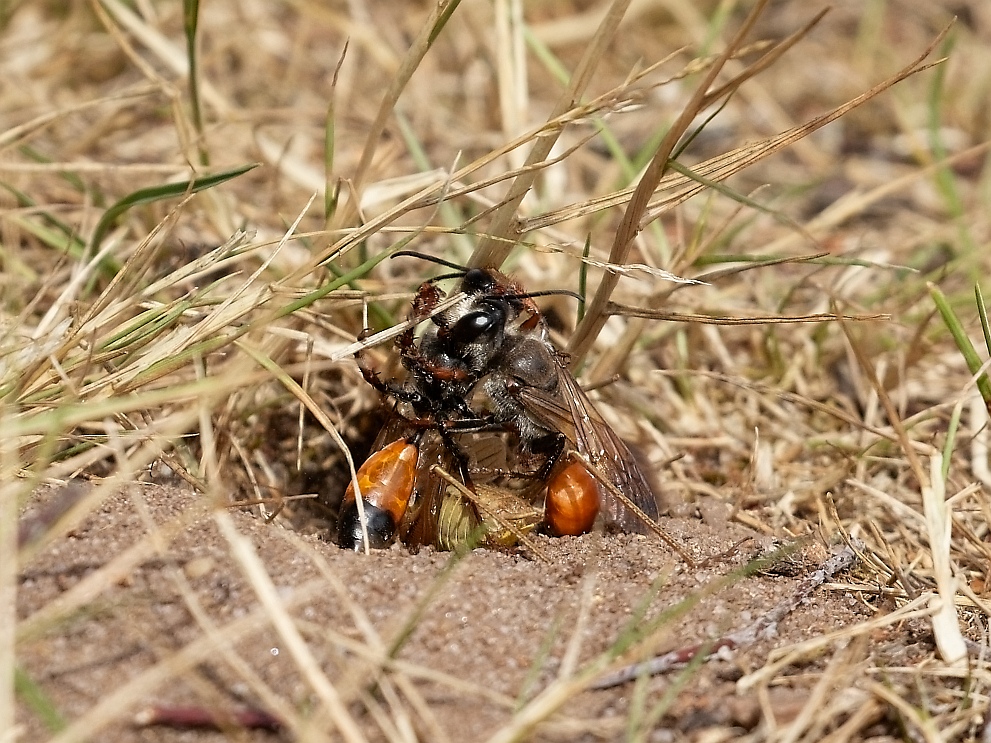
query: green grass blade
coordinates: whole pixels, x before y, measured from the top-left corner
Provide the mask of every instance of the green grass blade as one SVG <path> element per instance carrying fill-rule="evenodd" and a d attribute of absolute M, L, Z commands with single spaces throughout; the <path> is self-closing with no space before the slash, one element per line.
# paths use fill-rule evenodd
<path fill-rule="evenodd" d="M 103 343 L 99 345 L 97 350 L 102 353 L 125 349 L 129 351 L 135 350 L 144 340 L 156 337 L 181 317 L 184 313 L 196 304 L 191 300 L 178 301 L 173 307 L 156 307 L 141 313 L 130 323 L 114 334 Z"/>
<path fill-rule="evenodd" d="M 962 324 L 946 298 L 939 288 L 930 283 L 929 287 L 930 293 L 943 320 L 953 337 L 958 349 L 964 358 L 971 373 L 977 374 L 983 363 Z M 984 372 L 978 376 L 976 381 L 979 392 L 987 405 L 991 406 L 991 384 L 985 371 Z"/>
<path fill-rule="evenodd" d="M 360 194 L 386 124 L 394 115 L 397 103 L 413 74 L 459 5 L 461 0 L 449 0 L 434 5 L 429 28 L 425 27 L 417 34 L 398 69 L 395 73 L 380 103 L 374 120 L 367 128 L 366 140 L 351 181 L 358 197 L 354 203 L 360 203 Z M 347 214 L 340 217 L 345 220 L 352 218 L 353 214 Z"/>
<path fill-rule="evenodd" d="M 625 187 L 635 176 L 638 169 L 630 159 L 617 138 L 602 116 L 596 115 L 591 119 L 599 134 L 603 144 L 620 169 L 622 174 L 619 184 L 620 188 Z M 562 86 L 566 87 L 572 75 L 567 68 L 546 44 L 527 26 L 524 30 L 524 39 L 537 58 Z"/>
<path fill-rule="evenodd" d="M 6 218 L 14 220 L 21 226 L 47 245 L 61 251 L 66 252 L 73 257 L 82 259 L 85 249 L 85 243 L 79 239 L 74 229 L 67 223 L 55 216 L 45 211 L 38 211 L 39 215 L 45 224 L 61 233 L 61 237 L 41 226 L 36 224 L 32 219 L 9 214 Z M 5 182 L 0 182 L 0 186 L 14 196 L 19 207 L 24 208 L 37 208 L 37 202 L 29 196 L 12 185 Z"/>
<path fill-rule="evenodd" d="M 346 41 L 332 79 L 328 105 L 325 121 L 324 140 L 324 157 L 325 179 L 324 212 L 326 223 L 330 224 L 336 212 L 339 199 L 341 180 L 334 176 L 335 144 L 336 138 L 336 97 L 339 74 L 348 50 L 349 42 Z"/>
<path fill-rule="evenodd" d="M 585 302 L 587 294 L 587 284 L 588 264 L 583 260 L 580 265 L 579 269 L 578 284 L 578 293 L 583 300 L 578 303 L 577 314 L 577 323 L 580 323 L 584 316 L 585 312 Z M 590 255 L 591 239 L 591 235 L 587 234 L 583 249 L 583 259 L 587 259 Z"/>
<path fill-rule="evenodd" d="M 194 128 L 197 133 L 200 164 L 204 166 L 209 166 L 209 156 L 206 149 L 199 85 L 199 78 L 197 36 L 198 22 L 199 0 L 183 0 L 183 15 L 188 65 L 188 81 L 191 107 Z"/>
<path fill-rule="evenodd" d="M 60 175 L 72 188 L 80 193 L 86 193 L 90 194 L 95 204 L 102 207 L 102 194 L 86 185 L 84 181 L 75 173 L 68 171 L 60 171 Z M 27 158 L 35 162 L 48 164 L 54 162 L 54 159 L 46 155 L 36 148 L 30 145 L 24 144 L 17 148 L 18 152 Z"/>
<path fill-rule="evenodd" d="M 347 285 L 365 276 L 374 267 L 397 251 L 403 248 L 415 237 L 411 235 L 409 238 L 402 240 L 390 248 L 372 257 L 351 271 L 342 275 L 336 279 L 292 302 L 277 311 L 276 319 L 287 316 L 309 305 L 333 291 Z"/>
<path fill-rule="evenodd" d="M 776 220 L 795 230 L 804 236 L 815 245 L 814 240 L 801 225 L 791 218 L 779 211 L 773 209 L 731 188 L 724 183 L 706 178 L 694 172 L 676 160 L 670 159 L 667 164 L 668 168 L 709 188 L 739 203 L 772 217 Z"/>
<path fill-rule="evenodd" d="M 726 107 L 734 94 L 730 94 L 716 107 L 714 111 L 705 118 L 700 125 L 686 135 L 672 153 L 671 160 L 676 160 L 704 130 L 722 111 Z"/>
<path fill-rule="evenodd" d="M 985 346 L 988 352 L 991 356 L 991 325 L 989 325 L 988 317 L 985 303 L 980 285 L 976 283 L 975 288 L 975 297 L 985 342 Z"/>
<path fill-rule="evenodd" d="M 51 248 L 67 254 L 76 259 L 82 259 L 85 254 L 85 244 L 72 234 L 68 235 L 57 225 L 53 230 L 32 220 L 15 216 L 8 216 L 9 220 Z M 119 269 L 119 263 L 111 263 Z"/>
<path fill-rule="evenodd" d="M 339 195 L 339 182 L 334 176 L 335 133 L 336 129 L 335 118 L 335 102 L 332 94 L 327 110 L 325 122 L 324 145 L 325 189 L 324 200 L 324 219 L 329 223 L 336 211 Z"/>
<path fill-rule="evenodd" d="M 625 188 L 648 163 L 667 130 L 667 124 L 660 126 L 650 137 L 633 159 L 629 156 L 605 118 L 600 115 L 592 115 L 591 121 L 596 130 L 601 141 L 620 171 L 614 187 L 618 190 Z M 571 77 L 570 72 L 548 46 L 527 26 L 524 30 L 524 38 L 528 46 L 556 80 L 566 89 Z M 670 255 L 670 251 L 665 233 L 657 223 L 651 223 L 648 227 L 662 257 L 662 263 L 666 263 Z M 579 322 L 584 315 L 583 305 L 580 309 Z"/>
<path fill-rule="evenodd" d="M 115 221 L 133 207 L 199 192 L 219 185 L 244 174 L 257 167 L 259 163 L 250 163 L 217 173 L 188 180 L 141 189 L 135 191 L 116 202 L 106 211 L 97 224 L 90 242 L 90 252 L 95 254 Z"/>
<path fill-rule="evenodd" d="M 18 699 L 33 711 L 50 732 L 58 732 L 66 727 L 66 722 L 51 699 L 45 692 L 23 669 L 16 667 L 14 671 L 14 686 Z"/>
<path fill-rule="evenodd" d="M 396 119 L 400 133 L 407 148 L 416 165 L 424 172 L 431 170 L 434 166 L 407 117 L 397 110 Z M 473 248 L 472 240 L 467 234 L 452 229 L 450 236 L 450 250 L 449 257 L 456 262 L 463 263 L 467 262 Z M 456 228 L 462 224 L 466 217 L 460 213 L 450 201 L 443 200 L 437 206 L 442 222 L 449 227 Z"/>

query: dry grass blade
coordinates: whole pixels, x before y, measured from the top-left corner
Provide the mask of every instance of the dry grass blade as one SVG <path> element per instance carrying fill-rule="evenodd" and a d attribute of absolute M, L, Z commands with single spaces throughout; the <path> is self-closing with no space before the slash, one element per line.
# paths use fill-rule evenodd
<path fill-rule="evenodd" d="M 774 45 L 768 52 L 724 84 L 708 93 L 702 100 L 700 108 L 705 108 L 716 103 L 725 97 L 731 95 L 746 81 L 753 78 L 776 63 L 792 47 L 809 34 L 828 12 L 828 8 L 819 12 L 801 28 L 780 42 Z M 723 60 L 717 64 L 725 64 Z M 755 8 L 754 13 L 760 12 Z"/>
<path fill-rule="evenodd" d="M 856 637 L 865 636 L 901 622 L 930 617 L 932 613 L 927 597 L 921 597 L 904 604 L 894 611 L 859 624 L 854 627 L 821 634 L 810 640 L 790 646 L 781 648 L 772 653 L 763 667 L 740 679 L 737 683 L 737 687 L 742 693 L 766 683 L 784 668 L 791 665 L 800 664 L 806 659 L 822 653 L 824 649 L 836 643 L 844 643 Z"/>
<path fill-rule="evenodd" d="M 948 29 L 944 29 L 917 58 L 897 73 L 851 100 L 803 124 L 757 143 L 747 145 L 711 158 L 696 166 L 691 172 L 708 182 L 720 182 L 788 147 L 830 123 L 839 119 L 876 97 L 894 85 L 939 63 L 922 64 L 947 34 Z M 630 188 L 542 214 L 523 219 L 519 230 L 526 232 L 542 229 L 586 215 L 629 203 L 635 190 Z M 685 174 L 673 173 L 664 176 L 655 187 L 655 192 L 666 193 L 663 197 L 651 201 L 644 211 L 643 224 L 649 223 L 706 189 L 704 183 Z M 878 187 L 872 199 L 878 199 L 918 179 L 917 173 L 903 179 Z M 987 145 L 980 145 L 972 150 L 953 156 L 958 159 L 965 159 L 985 149 Z M 862 209 L 871 202 L 865 198 L 856 200 L 857 209 Z M 813 235 L 822 230 L 818 227 L 805 231 Z M 783 246 L 776 243 L 773 247 L 775 252 Z"/>
<path fill-rule="evenodd" d="M 17 496 L 21 487 L 14 477 L 17 468 L 17 457 L 13 438 L 0 437 L 0 528 L 0 669 L 12 669 L 16 667 L 15 656 L 17 620 L 16 582 L 18 561 Z M 4 672 L 0 685 L 0 730 L 15 730 L 15 709 L 14 674 Z M 5 428 L 8 408 L 0 402 L 0 426 Z"/>
<path fill-rule="evenodd" d="M 927 64 L 922 63 L 933 51 L 947 33 L 947 28 L 937 36 L 926 50 L 910 64 L 894 75 L 843 105 L 790 130 L 755 145 L 745 147 L 716 159 L 718 163 L 714 161 L 696 169 L 696 172 L 710 180 L 721 180 L 791 145 L 815 131 L 847 114 L 908 77 L 922 72 L 941 63 L 941 59 Z M 651 203 L 645 215 L 645 220 L 649 221 L 688 196 L 679 194 L 674 197 Z M 697 185 L 692 192 L 699 192 L 703 186 Z"/>
<path fill-rule="evenodd" d="M 884 182 L 864 193 L 853 193 L 838 200 L 805 225 L 805 231 L 815 237 L 825 234 L 867 210 L 872 206 L 888 198 L 937 173 L 942 168 L 951 168 L 991 149 L 991 141 L 986 141 L 951 155 L 946 158 L 919 170 Z M 778 239 L 765 247 L 770 252 L 777 252 L 788 249 L 802 238 L 793 234 Z"/>
<path fill-rule="evenodd" d="M 716 595 L 773 560 L 757 560 L 726 575 L 720 576 L 689 595 L 660 615 L 647 622 L 637 612 L 632 616 L 628 625 L 605 651 L 592 659 L 572 675 L 558 677 L 524 707 L 519 712 L 510 723 L 489 739 L 489 743 L 499 743 L 520 740 L 532 733 L 536 727 L 547 721 L 568 701 L 582 692 L 596 687 L 597 681 L 621 653 L 640 643 L 648 644 L 651 633 L 662 633 L 668 624 L 682 616 L 700 603 L 707 596 Z M 683 656 L 683 661 L 688 661 L 696 654 L 695 650 Z M 766 626 L 759 620 L 757 626 Z M 788 610 L 776 609 L 787 613 L 793 605 Z"/>
<path fill-rule="evenodd" d="M 705 658 L 724 648 L 733 650 L 753 644 L 762 636 L 776 632 L 779 623 L 792 612 L 816 590 L 838 573 L 848 570 L 857 560 L 855 549 L 863 549 L 864 544 L 857 542 L 852 546 L 848 546 L 828 560 L 809 576 L 793 594 L 772 608 L 748 626 L 739 628 L 721 637 L 696 645 L 669 652 L 661 656 L 608 673 L 597 680 L 592 688 L 603 689 L 624 684 L 646 676 L 669 672 L 687 664 L 700 655 Z"/>
<path fill-rule="evenodd" d="M 794 316 L 775 316 L 745 317 L 711 314 L 692 314 L 627 306 L 611 302 L 606 307 L 605 314 L 612 315 L 646 318 L 676 322 L 723 325 L 752 325 L 841 321 L 860 322 L 890 320 L 890 316 L 881 314 L 849 315 L 821 314 Z"/>
<path fill-rule="evenodd" d="M 222 632 L 205 607 L 187 578 L 180 570 L 175 570 L 172 577 L 176 584 L 186 606 L 205 635 L 211 637 L 218 652 L 223 654 L 224 662 L 235 670 L 242 681 L 250 686 L 261 702 L 272 714 L 259 710 L 254 710 L 248 713 L 249 721 L 252 717 L 264 727 L 266 722 L 270 723 L 269 728 L 287 729 L 299 733 L 304 727 L 301 717 L 291 704 L 265 683 L 238 651 L 233 638 Z M 250 727 L 250 725 L 238 724 L 237 727 Z M 217 716 L 224 720 L 223 715 L 214 715 L 215 720 Z M 163 556 L 169 554 L 163 550 Z"/>
<path fill-rule="evenodd" d="M 940 743 L 944 738 L 933 720 L 921 715 L 918 710 L 895 692 L 881 683 L 872 683 L 869 689 L 875 696 L 889 704 L 899 712 L 902 718 L 911 725 L 910 729 L 920 736 L 927 743 Z"/>
<path fill-rule="evenodd" d="M 258 558 L 248 540 L 238 532 L 227 514 L 218 510 L 213 516 L 221 532 L 231 545 L 233 554 L 240 564 L 266 612 L 298 666 L 327 709 L 336 728 L 348 743 L 363 743 L 365 738 L 342 701 L 337 691 L 313 657 L 308 646 L 295 625 L 264 566 Z"/>
<path fill-rule="evenodd" d="M 954 604 L 956 581 L 950 562 L 950 537 L 951 517 L 949 507 L 946 502 L 941 457 L 936 451 L 930 455 L 931 477 L 927 478 L 917 454 L 909 439 L 907 431 L 886 390 L 879 379 L 873 365 L 865 354 L 859 341 L 853 337 L 849 329 L 843 326 L 857 360 L 874 388 L 897 435 L 903 451 L 921 490 L 925 510 L 930 554 L 933 561 L 938 594 L 934 599 L 933 629 L 943 659 L 950 664 L 966 663 L 967 653 Z"/>
<path fill-rule="evenodd" d="M 523 171 L 514 181 L 507 195 L 502 201 L 485 236 L 479 243 L 469 262 L 469 266 L 500 266 L 505 260 L 520 235 L 516 223 L 518 207 L 531 188 L 537 176 L 537 169 L 531 167 L 546 160 L 556 142 L 558 132 L 535 140 L 526 160 Z M 564 93 L 554 107 L 550 119 L 554 120 L 572 110 L 581 98 L 607 46 L 611 43 L 631 0 L 613 0 L 586 49 Z"/>
<path fill-rule="evenodd" d="M 18 623 L 17 632 L 18 640 L 26 639 L 46 631 L 81 608 L 96 601 L 108 588 L 123 580 L 165 545 L 169 539 L 205 515 L 205 511 L 201 509 L 189 512 L 169 526 L 139 541 L 49 603 Z M 146 446 L 145 450 L 132 457 L 117 475 L 95 488 L 61 520 L 57 522 L 47 536 L 52 541 L 105 501 L 109 493 L 119 490 L 121 483 L 131 481 L 140 469 L 154 459 L 161 447 Z M 23 551 L 19 557 L 25 561 L 42 545 L 32 545 L 32 549 Z M 191 413 L 186 421 L 187 426 L 195 416 Z"/>
<path fill-rule="evenodd" d="M 213 637 L 208 635 L 201 637 L 186 645 L 182 649 L 152 666 L 120 687 L 74 721 L 62 732 L 52 738 L 52 743 L 75 743 L 90 740 L 103 729 L 129 708 L 136 706 L 162 686 L 169 683 L 189 669 L 208 660 L 216 651 L 217 647 Z M 270 626 L 271 618 L 265 609 L 259 608 L 245 616 L 232 621 L 220 628 L 228 637 L 243 639 L 261 631 Z M 316 580 L 295 588 L 292 599 L 285 608 L 304 603 L 327 588 L 323 580 Z"/>
<path fill-rule="evenodd" d="M 660 185 L 668 157 L 673 150 L 675 144 L 699 110 L 704 86 L 700 85 L 696 92 L 696 99 L 689 103 L 679 119 L 669 132 L 672 142 L 662 144 L 655 156 L 655 169 L 645 172 L 631 198 L 622 224 L 614 240 L 609 259 L 611 263 L 623 263 L 636 234 L 663 211 L 702 190 L 702 184 L 687 186 L 684 192 L 664 201 L 660 209 L 656 203 L 647 203 L 649 196 Z M 695 170 L 709 180 L 722 180 L 737 171 L 763 159 L 779 149 L 786 147 L 876 96 L 893 85 L 932 66 L 922 64 L 948 33 L 948 28 L 943 30 L 921 54 L 900 72 L 844 105 L 801 126 L 777 136 L 760 145 L 716 158 L 720 163 L 705 164 Z M 605 321 L 604 309 L 619 277 L 607 273 L 568 346 L 575 363 L 579 362 L 590 347 Z M 704 83 L 709 85 L 718 67 L 717 63 Z M 738 45 L 741 39 L 739 34 L 734 43 Z M 679 124 L 681 131 L 674 135 Z"/>
<path fill-rule="evenodd" d="M 319 421 L 323 427 L 331 436 L 340 449 L 345 458 L 350 475 L 350 480 L 355 490 L 363 531 L 366 527 L 366 523 L 363 517 L 361 490 L 354 461 L 348 447 L 327 415 L 313 400 L 310 395 L 283 370 L 278 367 L 275 362 L 259 350 L 250 347 L 244 344 L 239 344 L 244 351 L 282 383 L 306 408 Z M 367 531 L 364 535 L 365 552 L 368 553 Z"/>
<path fill-rule="evenodd" d="M 875 367 L 864 350 L 860 340 L 855 337 L 849 327 L 841 322 L 845 334 L 856 359 L 879 398 L 889 422 L 897 436 L 903 452 L 920 488 L 925 488 L 931 486 L 915 449 L 912 443 L 901 417 L 877 374 Z"/>
<path fill-rule="evenodd" d="M 657 148 L 647 168 L 641 177 L 626 208 L 609 253 L 609 263 L 625 264 L 635 236 L 644 228 L 643 218 L 651 195 L 656 189 L 667 168 L 667 163 L 677 144 L 702 110 L 710 87 L 725 64 L 741 46 L 766 5 L 766 0 L 761 0 L 752 9 L 736 34 L 700 81 L 695 91 Z M 617 275 L 607 274 L 600 284 L 569 344 L 569 352 L 573 357 L 573 364 L 579 364 L 606 321 L 605 307 L 619 279 Z"/>
<path fill-rule="evenodd" d="M 378 112 L 369 129 L 364 147 L 351 182 L 359 198 L 373 157 L 379 144 L 379 140 L 388 120 L 393 114 L 394 109 L 402 92 L 441 30 L 460 3 L 460 0 L 445 0 L 436 4 L 404 58 L 399 70 L 397 70 L 379 106 Z M 348 224 L 357 213 L 356 204 L 357 198 L 348 202 L 348 206 L 340 211 L 338 225 Z"/>
<path fill-rule="evenodd" d="M 856 677 L 859 663 L 866 653 L 867 643 L 859 637 L 857 642 L 839 650 L 832 658 L 796 717 L 775 739 L 781 743 L 794 743 L 799 740 L 814 740 L 819 738 L 829 716 L 823 714 L 823 710 L 830 710 L 830 701 Z"/>
<path fill-rule="evenodd" d="M 165 3 L 92 0 L 66 12 L 56 3 L 13 3 L 2 13 L 0 224 L 0 737 L 49 742 L 189 737 L 177 728 L 134 729 L 134 712 L 144 708 L 165 723 L 220 722 L 222 737 L 258 737 L 236 726 L 277 726 L 296 740 L 648 740 L 668 736 L 780 740 L 988 739 L 987 650 L 991 432 L 983 399 L 991 329 L 981 299 L 989 266 L 987 122 L 991 32 L 984 0 L 824 5 L 799 3 L 703 4 L 638 0 L 418 4 L 399 14 L 390 2 Z M 456 442 L 492 444 L 475 480 L 494 546 L 520 540 L 517 549 L 343 551 L 331 543 L 343 491 L 388 416 L 352 356 L 363 350 L 388 380 L 419 373 L 388 354 L 421 281 L 446 269 L 392 255 L 405 250 L 463 264 L 477 242 L 473 264 L 502 265 L 534 296 L 557 349 L 577 324 L 576 361 L 595 338 L 601 350 L 583 380 L 615 380 L 595 393 L 601 415 L 626 441 L 664 506 L 655 521 L 688 556 L 714 556 L 694 565 L 651 536 L 599 534 L 560 538 L 534 533 L 532 463 L 507 431 L 456 432 Z M 829 562 L 833 533 L 842 534 L 859 567 L 802 595 L 806 576 Z M 751 557 L 777 547 L 775 537 L 799 538 L 800 556 L 757 571 Z M 586 293 L 586 268 L 602 288 L 583 322 L 562 289 Z M 952 38 L 937 35 L 953 7 L 960 17 Z M 517 505 L 483 471 L 525 494 Z M 646 679 L 650 659 L 678 675 Z M 623 687 L 593 689 L 622 668 Z M 731 661 L 702 662 L 715 646 Z M 489 410 L 479 387 L 467 404 Z"/>
<path fill-rule="evenodd" d="M 40 130 L 54 122 L 93 107 L 100 107 L 116 103 L 128 105 L 155 92 L 155 87 L 142 85 L 125 92 L 119 93 L 113 96 L 96 100 L 80 102 L 71 107 L 43 114 L 23 124 L 6 129 L 0 136 L 0 151 L 15 147 L 23 141 L 37 134 Z"/>
<path fill-rule="evenodd" d="M 957 594 L 957 581 L 951 561 L 951 539 L 952 507 L 947 503 L 941 456 L 935 453 L 930 460 L 930 483 L 922 486 L 922 497 L 934 574 L 938 592 L 938 607 L 933 616 L 933 631 L 940 654 L 949 666 L 967 667 L 967 648 L 962 632 L 955 605 L 955 598 Z"/>

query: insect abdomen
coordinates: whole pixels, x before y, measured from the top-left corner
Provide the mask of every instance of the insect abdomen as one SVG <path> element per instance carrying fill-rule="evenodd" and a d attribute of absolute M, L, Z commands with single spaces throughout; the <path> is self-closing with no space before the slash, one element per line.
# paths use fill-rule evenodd
<path fill-rule="evenodd" d="M 570 463 L 554 475 L 549 481 L 545 507 L 545 521 L 551 533 L 556 536 L 579 535 L 591 531 L 600 508 L 600 492 L 598 483 L 581 462 L 574 461 Z"/>
<path fill-rule="evenodd" d="M 416 445 L 402 438 L 373 454 L 358 469 L 357 477 L 362 496 L 369 543 L 370 548 L 386 548 L 394 541 L 397 527 L 406 512 L 413 490 L 419 453 Z M 352 482 L 347 488 L 341 509 L 338 531 L 338 544 L 343 548 L 361 552 L 363 545 L 361 522 Z"/>

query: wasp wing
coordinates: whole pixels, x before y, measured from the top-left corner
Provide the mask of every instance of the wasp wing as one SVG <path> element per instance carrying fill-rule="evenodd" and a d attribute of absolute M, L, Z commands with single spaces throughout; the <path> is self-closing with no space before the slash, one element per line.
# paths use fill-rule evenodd
<path fill-rule="evenodd" d="M 449 471 L 453 468 L 454 458 L 436 430 L 426 430 L 419 444 L 419 461 L 414 486 L 413 502 L 399 531 L 402 541 L 414 552 L 421 546 L 437 546 L 440 513 L 447 489 L 447 483 L 432 470 L 437 465 Z"/>
<path fill-rule="evenodd" d="M 574 445 L 578 453 L 584 457 L 610 482 L 652 520 L 656 522 L 658 511 L 656 499 L 634 456 L 626 444 L 599 413 L 584 391 L 566 368 L 560 364 L 557 390 L 550 392 L 525 386 L 519 391 L 519 395 L 529 414 L 541 425 L 561 433 Z M 603 511 L 606 525 L 630 532 L 647 533 L 648 528 L 637 515 L 620 500 L 603 489 Z"/>

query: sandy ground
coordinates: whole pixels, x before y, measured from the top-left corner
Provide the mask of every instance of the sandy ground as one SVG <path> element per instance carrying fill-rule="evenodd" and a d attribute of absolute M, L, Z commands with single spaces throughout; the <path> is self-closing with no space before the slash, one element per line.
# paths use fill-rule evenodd
<path fill-rule="evenodd" d="M 526 705 L 592 664 L 632 626 L 647 635 L 612 666 L 692 646 L 748 626 L 791 597 L 830 553 L 822 542 L 807 543 L 793 569 L 725 581 L 779 536 L 848 530 L 865 538 L 874 569 L 854 568 L 818 589 L 763 639 L 697 667 L 603 690 L 574 693 L 525 740 L 780 741 L 834 739 L 989 740 L 987 628 L 991 602 L 987 418 L 967 401 L 972 375 L 937 314 L 926 282 L 940 285 L 979 348 L 985 347 L 972 288 L 987 277 L 991 1 L 832 2 L 829 14 L 798 46 L 740 90 L 683 153 L 689 167 L 796 127 L 879 84 L 919 54 L 955 16 L 951 39 L 929 56 L 949 58 L 726 183 L 772 213 L 708 192 L 662 216 L 631 258 L 713 282 L 669 295 L 665 284 L 626 276 L 614 300 L 694 315 L 747 319 L 840 311 L 872 322 L 711 325 L 611 319 L 580 383 L 594 385 L 621 371 L 624 379 L 601 392 L 622 435 L 643 446 L 672 494 L 667 530 L 707 564 L 690 568 L 657 540 L 631 536 L 538 540 L 548 564 L 521 554 L 479 550 L 464 557 L 398 548 L 369 556 L 341 552 L 323 532 L 290 529 L 242 509 L 225 512 L 250 543 L 313 658 L 296 656 L 203 495 L 175 482 L 132 483 L 19 561 L 17 639 L 5 656 L 20 672 L 15 741 L 49 740 L 61 723 L 41 718 L 45 702 L 82 737 L 96 741 L 341 740 L 338 723 L 351 719 L 367 741 L 475 741 L 510 732 Z M 528 50 L 526 101 L 506 101 L 514 47 L 496 33 L 492 2 L 463 2 L 406 87 L 362 177 L 358 167 L 381 100 L 435 3 L 352 2 L 202 2 L 199 36 L 205 129 L 197 136 L 186 77 L 182 3 L 15 3 L 0 17 L 3 217 L 0 227 L 0 366 L 7 364 L 0 425 L 34 433 L 0 447 L 0 485 L 67 476 L 75 450 L 107 457 L 84 473 L 93 480 L 145 466 L 140 445 L 158 441 L 174 416 L 214 414 L 220 488 L 251 496 L 319 494 L 329 521 L 341 492 L 340 446 L 310 421 L 301 429 L 297 400 L 234 341 L 252 341 L 294 374 L 337 353 L 367 324 L 358 299 L 328 297 L 274 322 L 271 312 L 325 284 L 324 269 L 284 282 L 330 243 L 322 192 L 329 177 L 382 199 L 345 226 L 387 221 L 340 262 L 342 271 L 428 225 L 409 247 L 462 261 L 491 223 L 480 211 L 504 198 L 505 181 L 435 206 L 393 213 L 429 169 L 477 164 L 468 185 L 504 176 L 517 164 L 488 154 L 546 120 L 562 93 L 554 67 Z M 652 87 L 730 38 L 750 4 L 643 2 L 599 62 L 587 95 L 597 96 L 682 46 L 607 122 L 627 156 L 634 157 L 682 109 L 696 83 L 690 78 Z M 577 261 L 550 249 L 580 251 L 588 235 L 599 260 L 613 241 L 622 205 L 570 218 L 570 209 L 616 193 L 631 180 L 603 137 L 594 139 L 543 174 L 521 214 L 547 224 L 507 269 L 533 278 L 531 290 L 576 288 Z M 81 282 L 74 240 L 88 244 L 113 205 L 164 183 L 256 162 L 262 166 L 193 198 L 140 204 L 113 219 L 102 243 L 122 263 L 150 244 L 118 282 Z M 378 401 L 350 361 L 296 379 L 335 423 L 360 463 Z M 603 2 L 525 3 L 527 26 L 569 72 L 577 69 Z M 259 709 L 301 725 L 274 734 L 227 725 L 223 733 L 134 726 L 135 714 L 151 705 L 184 705 L 215 711 Z M 934 552 L 955 571 L 958 630 L 983 646 L 964 670 L 939 661 L 925 609 L 941 589 Z M 242 225 L 253 233 L 239 259 L 195 279 L 216 286 L 181 313 L 191 279 L 145 295 L 145 290 L 224 242 Z M 385 261 L 361 285 L 398 318 L 428 267 Z M 827 3 L 773 2 L 748 39 L 779 40 L 795 32 Z M 946 493 L 953 542 L 937 550 L 922 498 L 926 482 L 905 458 L 913 450 Z M 157 388 L 232 375 L 240 389 L 160 404 Z M 21 527 L 53 525 L 35 517 L 61 495 L 46 484 L 20 505 Z M 108 390 L 153 400 L 119 420 L 105 413 Z M 192 427 L 176 427 L 175 460 L 206 461 Z M 572 309 L 546 296 L 538 304 L 569 339 Z M 328 105 L 335 105 L 333 167 L 325 172 Z M 560 142 L 569 148 L 593 129 L 584 115 Z M 151 301 L 175 309 L 174 324 L 151 322 Z M 259 307 L 229 316 L 216 311 L 251 295 Z M 762 260 L 824 254 L 824 261 L 764 265 Z M 189 362 L 168 378 L 155 365 L 172 357 Z M 201 355 L 207 326 L 226 344 Z M 721 75 L 724 82 L 757 57 L 754 49 Z M 778 654 L 808 640 L 822 643 L 778 661 Z M 874 389 L 886 389 L 896 410 L 886 414 Z M 121 311 L 70 324 L 118 301 Z M 304 211 L 294 239 L 281 246 L 287 227 Z M 62 405 L 80 422 L 63 428 Z M 896 436 L 896 415 L 911 441 Z"/>
<path fill-rule="evenodd" d="M 702 518 L 664 519 L 665 527 L 699 557 L 730 553 L 697 570 L 680 563 L 663 544 L 643 537 L 587 535 L 581 538 L 539 539 L 550 565 L 518 555 L 476 549 L 449 571 L 452 555 L 426 550 L 413 556 L 401 547 L 367 556 L 342 551 L 321 535 L 301 536 L 240 510 L 230 512 L 237 529 L 250 540 L 323 669 L 371 740 L 380 736 L 368 711 L 373 675 L 348 647 L 373 642 L 359 627 L 362 616 L 387 645 L 421 607 L 423 612 L 397 656 L 400 664 L 392 677 L 413 710 L 408 721 L 424 740 L 479 740 L 506 724 L 516 700 L 537 694 L 564 670 L 568 653 L 576 651 L 579 668 L 607 649 L 632 622 L 642 627 L 689 596 L 702 596 L 688 613 L 662 622 L 645 647 L 656 654 L 702 642 L 749 624 L 795 590 L 807 571 L 792 576 L 762 575 L 741 579 L 705 597 L 704 589 L 753 558 L 768 542 L 717 512 Z M 121 579 L 81 609 L 48 624 L 18 649 L 21 666 L 70 720 L 87 714 L 101 703 L 112 708 L 113 720 L 98 740 L 211 740 L 224 734 L 134 727 L 135 711 L 152 704 L 204 706 L 211 709 L 264 708 L 252 675 L 299 710 L 315 700 L 278 633 L 267 620 L 244 626 L 260 602 L 199 496 L 184 487 L 137 483 L 104 504 L 68 536 L 44 548 L 19 574 L 18 612 L 29 628 L 40 627 L 30 617 L 83 583 L 146 536 L 153 522 L 164 549 L 169 531 L 184 519 L 163 559 L 152 551 Z M 781 725 L 807 701 L 812 678 L 795 669 L 792 685 L 775 685 L 763 699 L 755 692 L 737 693 L 736 682 L 764 663 L 770 651 L 868 618 L 869 610 L 853 593 L 825 586 L 785 619 L 771 636 L 680 677 L 675 673 L 576 696 L 536 734 L 537 739 L 611 739 L 622 736 L 634 696 L 651 709 L 676 682 L 685 684 L 657 726 L 665 735 L 679 731 L 693 739 L 711 726 L 743 732 L 771 713 Z M 231 665 L 229 653 L 216 645 L 181 674 L 182 683 L 149 681 L 147 670 L 203 636 L 207 620 L 223 630 L 248 672 Z M 22 707 L 23 740 L 38 740 L 45 732 L 37 716 Z M 57 491 L 42 488 L 28 508 L 26 519 Z M 810 566 L 827 553 L 820 544 L 805 549 Z M 270 733 L 237 731 L 240 738 L 269 737 Z M 646 615 L 637 622 L 632 617 L 646 601 Z"/>

